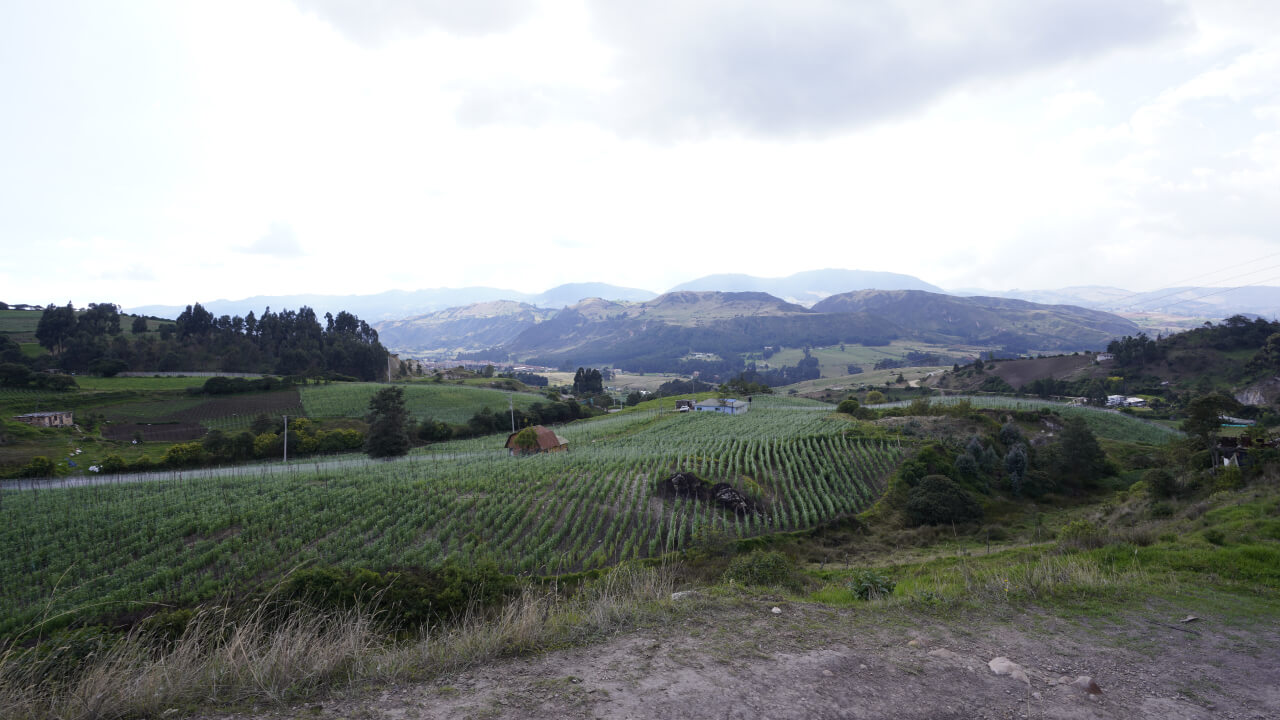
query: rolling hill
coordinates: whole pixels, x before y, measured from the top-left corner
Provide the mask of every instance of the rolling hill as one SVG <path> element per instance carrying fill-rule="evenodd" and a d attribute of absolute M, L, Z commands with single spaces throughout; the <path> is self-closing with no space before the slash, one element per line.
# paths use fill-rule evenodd
<path fill-rule="evenodd" d="M 697 369 L 698 364 L 689 359 L 697 353 L 697 362 L 713 362 L 721 372 L 741 364 L 740 355 L 770 346 L 804 347 L 852 343 L 875 346 L 899 339 L 934 343 L 989 347 L 1009 352 L 1098 349 L 1114 337 L 1138 332 L 1134 323 L 1106 313 L 1070 306 L 1053 306 L 996 298 L 961 298 L 920 291 L 863 291 L 833 296 L 808 309 L 763 293 L 701 292 L 672 292 L 645 303 L 619 303 L 594 299 L 569 307 L 544 322 L 529 327 L 494 353 L 546 365 L 604 364 L 644 371 Z"/>
<path fill-rule="evenodd" d="M 1102 347 L 1113 338 L 1138 332 L 1138 327 L 1132 322 L 1105 312 L 1067 305 L 1044 305 L 1021 300 L 984 297 L 959 297 L 911 290 L 883 291 L 874 290 L 846 293 L 828 298 L 812 306 L 816 313 L 871 313 L 892 322 L 915 338 L 935 342 L 948 342 L 1000 347 L 1010 352 L 1025 352 L 1029 350 L 1072 350 Z"/>
<path fill-rule="evenodd" d="M 388 347 L 422 356 L 461 351 L 466 352 L 507 344 L 527 328 L 545 321 L 555 315 L 555 311 L 536 307 L 526 303 L 501 300 L 477 303 L 403 319 L 379 323 L 375 326 L 381 339 Z"/>

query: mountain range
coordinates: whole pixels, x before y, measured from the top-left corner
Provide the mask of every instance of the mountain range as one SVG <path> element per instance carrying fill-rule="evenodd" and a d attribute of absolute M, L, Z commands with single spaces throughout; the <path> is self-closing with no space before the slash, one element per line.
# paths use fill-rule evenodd
<path fill-rule="evenodd" d="M 445 359 L 461 353 L 487 361 L 518 361 L 551 366 L 602 364 L 648 372 L 705 370 L 708 362 L 717 363 L 714 369 L 723 373 L 741 365 L 743 353 L 759 353 L 767 346 L 826 346 L 840 344 L 884 345 L 899 340 L 963 347 L 995 348 L 1007 353 L 1099 349 L 1114 337 L 1138 333 L 1138 327 L 1131 321 L 1104 312 L 1072 306 L 1054 306 L 1002 298 L 953 296 L 916 290 L 870 290 L 831 295 L 810 308 L 761 292 L 675 291 L 644 302 L 623 302 L 592 298 L 554 312 L 519 303 L 481 304 L 378 325 L 380 336 L 389 347 L 414 355 Z"/>
<path fill-rule="evenodd" d="M 668 291 L 762 292 L 808 308 L 831 296 L 859 290 L 917 290 L 950 295 L 1008 298 L 1055 305 L 1070 305 L 1125 314 L 1156 313 L 1182 317 L 1219 320 L 1239 313 L 1270 318 L 1280 317 L 1280 287 L 1254 286 L 1235 288 L 1184 286 L 1141 292 L 1106 286 L 1077 286 L 1045 290 L 943 289 L 910 275 L 887 272 L 823 269 L 770 278 L 739 274 L 713 274 L 679 284 Z M 308 306 L 321 314 L 346 310 L 372 323 L 413 318 L 446 309 L 496 301 L 521 303 L 542 309 L 563 309 L 590 297 L 625 302 L 642 302 L 659 297 L 657 292 L 602 283 L 568 283 L 534 294 L 494 287 L 433 288 L 409 291 L 394 290 L 368 295 L 331 295 L 317 294 L 258 296 L 236 300 L 200 301 L 214 315 L 244 316 L 251 311 L 260 314 L 267 306 L 278 309 Z M 174 319 L 184 306 L 149 305 L 129 308 L 127 312 Z"/>
<path fill-rule="evenodd" d="M 411 291 L 393 290 L 371 295 L 300 295 L 258 296 L 237 300 L 221 299 L 200 303 L 214 315 L 244 316 L 251 311 L 260 314 L 266 307 L 295 309 L 306 304 L 320 314 L 345 310 L 371 322 L 406 319 L 450 308 L 501 300 L 522 303 L 541 308 L 560 309 L 590 298 L 602 298 L 615 301 L 640 302 L 656 298 L 660 293 L 596 282 L 562 284 L 537 294 L 492 287 L 436 288 Z M 946 292 L 911 275 L 885 272 L 827 269 L 797 273 L 786 277 L 768 278 L 730 274 L 705 276 L 680 285 L 670 290 L 716 290 L 730 292 L 762 292 L 802 305 L 809 306 L 827 296 L 859 289 L 907 289 Z M 130 313 L 174 319 L 186 306 L 148 305 L 126 309 Z"/>

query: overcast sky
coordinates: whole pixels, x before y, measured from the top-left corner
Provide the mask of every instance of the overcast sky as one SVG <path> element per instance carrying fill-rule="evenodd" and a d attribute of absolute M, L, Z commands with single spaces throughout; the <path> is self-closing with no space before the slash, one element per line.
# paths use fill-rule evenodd
<path fill-rule="evenodd" d="M 1100 283 L 1140 290 L 1175 284 L 1280 285 L 1280 2 L 1215 0 L 875 0 L 523 2 L 516 0 L 273 0 L 188 2 L 0 1 L 0 301 L 168 304 L 283 293 L 367 294 L 385 290 L 485 285 L 537 292 L 563 282 L 600 281 L 658 291 L 701 275 L 728 271 L 770 276 L 826 267 L 903 272 L 947 288 L 1029 289 Z"/>

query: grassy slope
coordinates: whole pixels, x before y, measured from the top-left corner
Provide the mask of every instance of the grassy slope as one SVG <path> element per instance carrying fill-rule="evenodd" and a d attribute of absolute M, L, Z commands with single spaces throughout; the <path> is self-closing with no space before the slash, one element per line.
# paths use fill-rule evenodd
<path fill-rule="evenodd" d="M 877 361 L 887 359 L 895 360 L 904 358 L 908 352 L 913 351 L 938 354 L 948 358 L 948 363 L 964 361 L 981 353 L 983 348 L 964 348 L 900 341 L 895 341 L 885 346 L 868 346 L 845 344 L 843 351 L 839 345 L 811 349 L 811 355 L 817 358 L 823 378 L 839 378 L 847 375 L 847 366 L 851 364 L 861 366 L 865 373 L 871 373 Z M 760 357 L 754 358 L 758 366 L 768 363 L 771 367 L 794 366 L 803 358 L 803 349 L 787 347 L 776 353 L 767 360 Z"/>
<path fill-rule="evenodd" d="M 519 408 L 527 408 L 533 404 L 548 402 L 544 396 L 527 393 L 515 393 L 493 389 L 445 383 L 414 383 L 397 386 L 403 389 L 408 410 L 413 417 L 419 419 L 428 417 L 451 423 L 463 423 L 485 406 L 497 413 L 507 410 L 509 397 Z M 311 385 L 301 389 L 302 403 L 308 415 L 315 417 L 362 417 L 368 413 L 369 398 L 387 385 L 374 383 L 335 383 L 327 385 Z"/>

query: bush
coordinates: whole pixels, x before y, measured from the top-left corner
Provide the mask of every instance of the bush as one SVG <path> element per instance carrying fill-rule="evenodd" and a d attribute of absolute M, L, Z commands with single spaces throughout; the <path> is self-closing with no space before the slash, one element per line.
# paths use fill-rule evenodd
<path fill-rule="evenodd" d="M 918 484 L 909 490 L 905 510 L 908 518 L 913 525 L 961 523 L 982 519 L 983 514 L 981 506 L 958 485 L 948 477 L 941 475 L 928 475 L 920 480 Z"/>
<path fill-rule="evenodd" d="M 1078 549 L 1090 549 L 1100 547 L 1105 544 L 1103 538 L 1101 530 L 1091 522 L 1084 520 L 1075 520 L 1064 526 L 1058 533 L 1058 540 L 1060 546 Z"/>
<path fill-rule="evenodd" d="M 1154 468 L 1144 472 L 1142 481 L 1152 496 L 1161 499 L 1175 498 L 1178 493 L 1178 488 L 1176 480 L 1172 474 L 1165 469 Z"/>
<path fill-rule="evenodd" d="M 875 570 L 864 569 L 856 571 L 847 584 L 849 591 L 856 597 L 864 601 L 877 599 L 890 596 L 894 592 L 895 584 L 887 575 Z"/>
<path fill-rule="evenodd" d="M 175 444 L 168 449 L 162 458 L 161 463 L 166 466 L 175 468 L 199 466 L 205 462 L 207 454 L 203 445 L 199 442 Z"/>
<path fill-rule="evenodd" d="M 100 465 L 100 472 L 105 473 L 117 473 L 122 472 L 127 468 L 127 464 L 123 457 L 117 454 L 109 454 L 103 460 Z"/>
<path fill-rule="evenodd" d="M 56 471 L 56 466 L 49 458 L 42 456 L 36 456 L 29 461 L 19 472 L 19 477 L 30 478 L 35 478 L 52 477 Z"/>
<path fill-rule="evenodd" d="M 861 407 L 860 403 L 855 398 L 849 398 L 839 403 L 837 407 L 837 412 L 852 415 L 856 415 Z"/>
<path fill-rule="evenodd" d="M 450 562 L 435 570 L 391 571 L 381 573 L 365 569 L 316 568 L 295 572 L 284 586 L 284 596 L 323 609 L 347 609 L 359 606 L 378 608 L 396 628 L 407 629 L 456 618 L 471 610 L 482 610 L 498 606 L 517 589 L 516 578 L 500 572 L 493 561 L 482 561 L 474 565 L 465 566 Z"/>
<path fill-rule="evenodd" d="M 747 585 L 776 586 L 792 584 L 793 565 L 790 559 L 780 552 L 756 550 L 746 555 L 740 555 L 733 558 L 723 576 L 724 580 Z"/>

